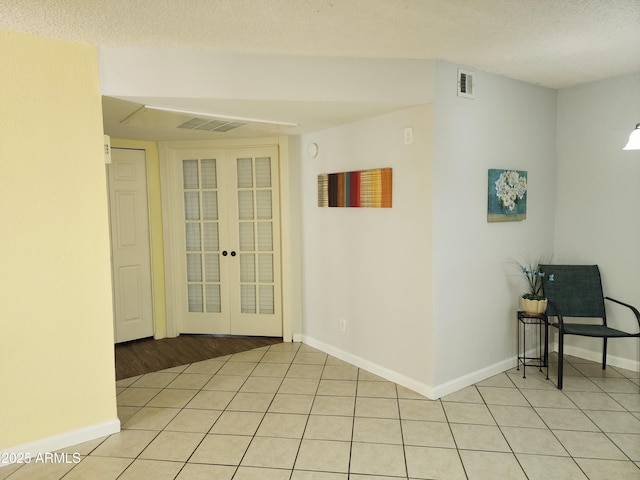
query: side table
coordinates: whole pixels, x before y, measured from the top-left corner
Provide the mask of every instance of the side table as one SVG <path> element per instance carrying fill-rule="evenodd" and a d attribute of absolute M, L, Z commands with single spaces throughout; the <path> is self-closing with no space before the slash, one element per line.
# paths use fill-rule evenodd
<path fill-rule="evenodd" d="M 522 311 L 518 311 L 517 316 L 518 323 L 517 334 L 517 370 L 520 370 L 520 364 L 523 368 L 523 378 L 526 378 L 526 365 L 537 367 L 541 372 L 544 367 L 546 371 L 546 379 L 549 379 L 548 372 L 548 319 L 545 313 L 536 314 Z M 527 343 L 526 341 L 527 325 L 538 326 L 538 340 L 535 351 L 535 356 L 527 356 Z"/>

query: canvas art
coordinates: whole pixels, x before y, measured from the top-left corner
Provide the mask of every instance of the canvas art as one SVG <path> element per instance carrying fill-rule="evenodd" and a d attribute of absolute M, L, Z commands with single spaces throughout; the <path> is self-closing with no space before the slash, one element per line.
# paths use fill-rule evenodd
<path fill-rule="evenodd" d="M 488 205 L 487 222 L 497 222 L 518 221 L 526 219 L 527 193 L 527 172 L 516 170 L 489 169 L 488 174 Z"/>
<path fill-rule="evenodd" d="M 392 208 L 392 168 L 382 168 L 380 169 L 324 174 L 318 175 L 318 207 L 357 207 Z"/>

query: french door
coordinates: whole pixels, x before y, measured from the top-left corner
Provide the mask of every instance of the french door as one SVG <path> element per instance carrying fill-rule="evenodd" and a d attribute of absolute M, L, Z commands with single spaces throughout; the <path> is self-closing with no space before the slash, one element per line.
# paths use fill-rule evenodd
<path fill-rule="evenodd" d="M 172 150 L 170 162 L 172 170 L 173 212 L 172 224 L 175 246 L 175 308 L 178 315 L 178 328 L 180 333 L 282 336 L 278 151 L 275 146 L 195 150 Z"/>

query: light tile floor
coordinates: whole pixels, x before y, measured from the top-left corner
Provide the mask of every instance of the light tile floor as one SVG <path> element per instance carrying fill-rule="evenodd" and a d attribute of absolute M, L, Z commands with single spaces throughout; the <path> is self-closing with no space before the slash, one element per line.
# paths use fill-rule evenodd
<path fill-rule="evenodd" d="M 640 373 L 611 367 L 604 371 L 595 363 L 567 356 L 563 392 L 534 368 L 527 368 L 527 379 L 515 368 L 433 402 L 413 392 L 303 344 L 285 343 L 161 371 L 117 382 L 119 413 L 122 425 L 121 433 L 67 449 L 82 454 L 80 463 L 15 465 L 0 469 L 0 479 L 80 479 L 103 480 L 121 479 L 310 480 L 458 479 L 601 480 L 640 479 Z"/>

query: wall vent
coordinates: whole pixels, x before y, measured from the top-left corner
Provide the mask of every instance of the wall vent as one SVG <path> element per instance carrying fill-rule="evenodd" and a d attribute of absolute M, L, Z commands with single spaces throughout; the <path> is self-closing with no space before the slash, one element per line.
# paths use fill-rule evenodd
<path fill-rule="evenodd" d="M 474 77 L 474 73 L 466 70 L 458 69 L 457 88 L 457 95 L 462 97 L 469 98 L 474 98 L 474 87 L 475 87 L 473 79 Z"/>

